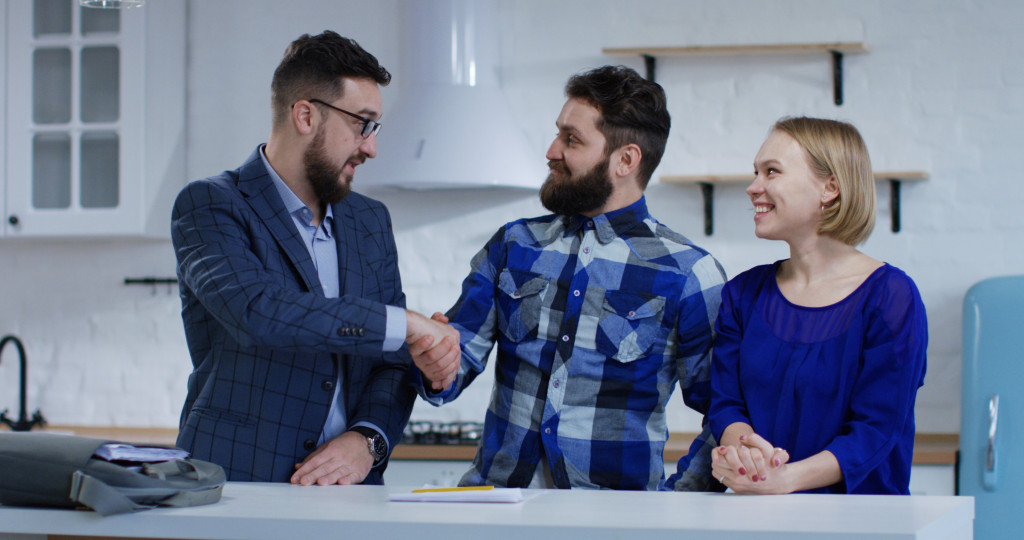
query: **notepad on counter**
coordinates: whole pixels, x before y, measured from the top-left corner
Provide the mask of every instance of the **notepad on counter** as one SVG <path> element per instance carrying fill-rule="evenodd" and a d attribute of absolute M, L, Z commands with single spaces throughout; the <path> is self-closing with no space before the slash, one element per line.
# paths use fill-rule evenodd
<path fill-rule="evenodd" d="M 492 486 L 467 486 L 469 487 L 446 488 L 427 488 L 414 490 L 408 493 L 393 493 L 389 495 L 389 500 L 395 502 L 469 502 L 492 503 L 518 503 L 530 498 L 519 488 L 496 488 Z"/>

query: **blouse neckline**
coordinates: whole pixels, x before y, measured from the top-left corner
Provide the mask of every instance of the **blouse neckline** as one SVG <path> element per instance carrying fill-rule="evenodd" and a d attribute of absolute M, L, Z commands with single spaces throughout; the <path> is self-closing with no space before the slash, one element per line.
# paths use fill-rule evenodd
<path fill-rule="evenodd" d="M 778 284 L 777 277 L 779 267 L 786 259 L 775 261 L 772 269 L 771 284 L 777 294 L 785 304 L 796 309 L 814 311 L 830 310 L 840 306 L 849 301 L 871 282 L 884 270 L 891 266 L 886 262 L 883 262 L 883 264 L 870 273 L 858 286 L 845 297 L 831 304 L 823 306 L 806 306 L 794 303 L 785 296 Z"/>

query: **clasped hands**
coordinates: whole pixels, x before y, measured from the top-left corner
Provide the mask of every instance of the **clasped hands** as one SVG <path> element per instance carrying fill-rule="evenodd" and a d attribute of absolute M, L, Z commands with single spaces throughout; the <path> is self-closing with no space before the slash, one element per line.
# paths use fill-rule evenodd
<path fill-rule="evenodd" d="M 712 473 L 717 480 L 737 493 L 768 494 L 789 493 L 793 491 L 789 486 L 786 472 L 790 456 L 786 450 L 774 447 L 757 433 L 751 433 L 739 437 L 739 444 L 716 447 L 712 452 Z"/>
<path fill-rule="evenodd" d="M 459 331 L 447 324 L 448 320 L 442 313 L 436 313 L 429 319 L 418 313 L 407 310 L 407 332 L 406 343 L 410 343 L 409 352 L 413 361 L 425 378 L 429 380 L 432 389 L 436 392 L 442 391 L 451 385 L 457 377 L 461 361 L 460 338 Z"/>

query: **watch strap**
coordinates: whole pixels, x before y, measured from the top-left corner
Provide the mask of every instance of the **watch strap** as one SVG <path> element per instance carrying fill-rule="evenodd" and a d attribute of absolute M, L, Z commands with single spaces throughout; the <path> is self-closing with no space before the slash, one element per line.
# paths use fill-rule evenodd
<path fill-rule="evenodd" d="M 374 458 L 374 465 L 381 462 L 387 454 L 387 447 L 386 440 L 381 433 L 374 429 L 366 426 L 355 426 L 349 430 L 355 432 L 366 437 L 369 451 Z M 378 452 L 376 441 L 380 440 L 380 445 L 384 453 Z"/>

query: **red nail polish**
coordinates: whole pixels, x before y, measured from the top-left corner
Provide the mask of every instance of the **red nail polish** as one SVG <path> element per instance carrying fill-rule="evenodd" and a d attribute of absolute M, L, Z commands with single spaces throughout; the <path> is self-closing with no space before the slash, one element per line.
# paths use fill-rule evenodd
<path fill-rule="evenodd" d="M 766 476 L 764 475 L 763 474 L 760 478 L 761 481 L 766 481 Z"/>
<path fill-rule="evenodd" d="M 740 441 L 744 441 L 745 440 L 745 436 L 740 436 L 739 439 Z"/>
<path fill-rule="evenodd" d="M 757 482 L 758 481 L 758 477 L 757 476 L 753 476 L 752 479 L 753 482 Z"/>
<path fill-rule="evenodd" d="M 774 462 L 774 465 L 777 467 L 781 465 L 780 460 L 776 459 Z"/>
<path fill-rule="evenodd" d="M 745 475 L 745 470 L 744 468 L 740 468 L 738 471 L 740 475 Z"/>

